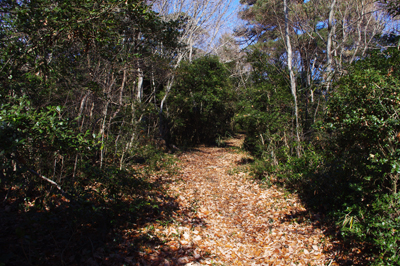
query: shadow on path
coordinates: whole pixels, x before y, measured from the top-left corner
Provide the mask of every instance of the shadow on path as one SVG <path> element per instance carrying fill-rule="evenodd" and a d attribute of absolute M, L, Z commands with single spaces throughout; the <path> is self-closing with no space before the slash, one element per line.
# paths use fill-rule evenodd
<path fill-rule="evenodd" d="M 1 200 L 0 211 L 0 265 L 20 266 L 31 265 L 160 265 L 177 265 L 187 260 L 189 255 L 194 259 L 202 259 L 201 254 L 193 254 L 196 247 L 188 245 L 184 246 L 178 243 L 166 243 L 152 232 L 157 229 L 157 225 L 164 226 L 178 218 L 194 226 L 205 223 L 200 219 L 195 217 L 187 210 L 183 210 L 175 198 L 167 195 L 162 186 L 169 182 L 168 178 L 161 177 L 154 180 L 135 180 L 131 197 L 127 198 L 122 197 L 113 199 L 107 199 L 102 201 L 88 193 L 86 198 L 81 198 L 73 203 L 60 196 L 54 195 L 47 203 L 47 210 L 39 209 L 34 207 L 26 208 L 26 203 L 16 200 L 4 200 L 7 194 L 5 190 L 0 191 Z"/>

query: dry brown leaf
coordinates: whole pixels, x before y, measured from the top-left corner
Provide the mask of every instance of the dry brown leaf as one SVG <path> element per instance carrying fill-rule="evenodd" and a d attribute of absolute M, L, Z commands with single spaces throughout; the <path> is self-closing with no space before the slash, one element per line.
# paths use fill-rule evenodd
<path fill-rule="evenodd" d="M 171 251 L 177 256 L 174 261 L 181 264 L 194 265 L 209 265 L 214 264 L 237 265 L 293 265 L 297 263 L 304 266 L 309 262 L 313 265 L 323 265 L 334 261 L 330 261 L 337 255 L 325 253 L 335 245 L 329 242 L 320 225 L 299 222 L 299 216 L 308 214 L 297 195 L 288 195 L 275 186 L 268 188 L 263 187 L 249 178 L 245 170 L 230 175 L 232 167 L 246 167 L 235 163 L 241 162 L 243 158 L 248 158 L 247 154 L 234 152 L 226 148 L 200 147 L 195 150 L 181 155 L 179 166 L 181 170 L 179 176 L 165 177 L 175 182 L 169 182 L 168 189 L 171 195 L 177 195 L 177 201 L 180 207 L 175 212 L 174 218 L 177 222 L 165 226 L 155 225 L 157 237 L 165 242 L 168 249 L 162 248 L 164 252 Z M 318 246 L 322 238 L 326 239 L 324 246 Z M 168 262 L 163 260 L 164 266 Z"/>

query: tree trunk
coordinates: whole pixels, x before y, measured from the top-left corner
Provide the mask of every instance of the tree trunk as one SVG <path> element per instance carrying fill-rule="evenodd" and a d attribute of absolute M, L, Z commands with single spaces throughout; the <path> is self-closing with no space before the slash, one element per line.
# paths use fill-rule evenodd
<path fill-rule="evenodd" d="M 327 59 L 326 80 L 326 92 L 328 92 L 329 91 L 333 73 L 332 70 L 332 40 L 335 30 L 335 25 L 333 25 L 334 15 L 334 10 L 336 2 L 336 0 L 332 0 L 332 2 L 330 8 L 328 22 L 328 29 L 327 50 Z"/>
<path fill-rule="evenodd" d="M 105 104 L 103 108 L 102 115 L 102 122 L 100 130 L 101 137 L 101 141 L 100 160 L 100 168 L 102 168 L 105 150 L 105 146 L 104 144 L 106 136 L 106 123 L 108 111 L 108 108 L 110 103 L 110 99 L 109 99 L 111 91 L 115 81 L 115 78 L 113 74 L 112 75 L 111 80 L 109 85 L 106 91 L 105 92 L 106 100 Z"/>
<path fill-rule="evenodd" d="M 137 100 L 138 102 L 142 102 L 143 94 L 143 72 L 138 62 L 138 66 L 137 70 L 138 74 L 137 87 Z"/>
<path fill-rule="evenodd" d="M 287 61 L 290 78 L 290 82 L 291 90 L 294 100 L 295 118 L 296 135 L 296 139 L 298 143 L 297 148 L 297 156 L 300 157 L 300 133 L 298 113 L 298 106 L 297 97 L 296 82 L 292 66 L 292 50 L 289 32 L 288 11 L 287 0 L 284 0 L 284 4 L 285 24 L 285 40 L 287 52 Z"/>

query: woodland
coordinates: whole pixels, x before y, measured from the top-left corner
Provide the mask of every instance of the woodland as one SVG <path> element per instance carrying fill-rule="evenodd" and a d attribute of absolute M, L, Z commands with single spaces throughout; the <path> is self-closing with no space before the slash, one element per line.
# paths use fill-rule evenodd
<path fill-rule="evenodd" d="M 241 0 L 237 9 L 232 0 L 104 0 L 0 0 L 0 265 L 354 265 L 400 265 L 400 56 L 400 0 Z M 298 249 L 282 242 L 308 235 L 312 230 L 318 237 L 302 241 Z M 280 236 L 278 240 L 262 249 L 261 237 L 266 244 L 267 235 Z M 226 230 L 237 246 L 226 240 L 218 230 Z M 231 214 L 218 204 L 223 202 L 234 209 Z M 232 228 L 247 229 L 243 237 Z M 333 250 L 333 243 L 340 243 L 340 252 Z M 245 250 L 254 255 L 242 256 L 237 254 Z M 278 210 L 293 211 L 279 217 Z M 266 217 L 265 208 L 275 212 Z"/>

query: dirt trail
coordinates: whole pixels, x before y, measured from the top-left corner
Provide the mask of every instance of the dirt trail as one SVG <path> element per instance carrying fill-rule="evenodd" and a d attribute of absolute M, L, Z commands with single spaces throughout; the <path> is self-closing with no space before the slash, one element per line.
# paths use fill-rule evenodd
<path fill-rule="evenodd" d="M 296 196 L 287 194 L 275 187 L 262 187 L 247 177 L 247 173 L 239 171 L 246 159 L 246 154 L 238 152 L 230 148 L 201 147 L 181 155 L 180 172 L 169 185 L 168 189 L 177 199 L 184 215 L 166 226 L 160 227 L 153 232 L 160 238 L 164 238 L 169 250 L 176 251 L 178 255 L 175 260 L 165 260 L 162 264 L 167 265 L 179 264 L 184 265 L 336 265 L 333 260 L 334 254 L 325 251 L 331 250 L 332 244 L 324 234 L 324 229 L 320 225 L 317 219 L 308 213 Z M 233 139 L 228 146 L 240 146 L 240 139 Z"/>
<path fill-rule="evenodd" d="M 273 186 L 269 188 L 252 180 L 247 173 L 248 154 L 233 148 L 240 146 L 244 137 L 230 140 L 227 148 L 201 147 L 181 153 L 178 157 L 178 172 L 166 168 L 153 173 L 142 180 L 137 180 L 137 190 L 133 189 L 132 197 L 125 197 L 118 201 L 114 209 L 108 208 L 103 212 L 100 208 L 84 217 L 79 205 L 61 205 L 50 212 L 39 211 L 19 212 L 18 209 L 10 210 L 10 206 L 0 206 L 0 234 L 0 244 L 6 251 L 0 254 L 0 264 L 11 265 L 80 265 L 99 266 L 130 265 L 134 266 L 217 265 L 370 265 L 357 258 L 364 253 L 358 248 L 350 250 L 340 242 L 332 240 L 325 233 L 327 229 L 319 221 L 319 217 L 306 210 L 297 197 Z M 108 216 L 111 220 L 106 222 Z"/>

